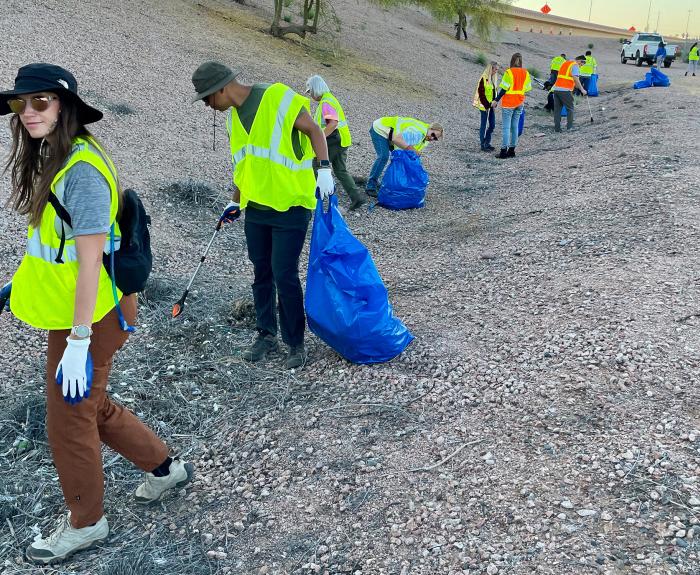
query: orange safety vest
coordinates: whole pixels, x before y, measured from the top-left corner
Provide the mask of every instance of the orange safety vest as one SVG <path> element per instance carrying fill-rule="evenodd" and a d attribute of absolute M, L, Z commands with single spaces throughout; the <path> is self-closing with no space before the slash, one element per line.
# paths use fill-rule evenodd
<path fill-rule="evenodd" d="M 574 61 L 567 61 L 562 64 L 557 77 L 554 87 L 567 89 L 568 90 L 574 90 L 575 84 L 571 71 L 573 67 L 577 63 Z"/>
<path fill-rule="evenodd" d="M 504 74 L 504 78 L 509 73 L 513 83 L 511 85 L 501 99 L 501 107 L 510 109 L 519 107 L 525 101 L 525 92 L 524 88 L 528 73 L 524 68 L 508 68 Z"/>

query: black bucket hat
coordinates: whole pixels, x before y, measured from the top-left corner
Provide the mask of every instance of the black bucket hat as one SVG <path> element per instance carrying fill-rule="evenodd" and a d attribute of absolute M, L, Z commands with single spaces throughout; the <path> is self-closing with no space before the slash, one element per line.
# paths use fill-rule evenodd
<path fill-rule="evenodd" d="M 79 121 L 83 124 L 93 123 L 102 119 L 103 113 L 85 103 L 78 94 L 78 82 L 72 74 L 60 66 L 43 63 L 35 63 L 21 67 L 15 79 L 15 85 L 13 90 L 0 92 L 0 115 L 6 115 L 12 112 L 7 101 L 19 95 L 41 92 L 55 92 L 62 99 L 69 98 L 77 106 Z"/>

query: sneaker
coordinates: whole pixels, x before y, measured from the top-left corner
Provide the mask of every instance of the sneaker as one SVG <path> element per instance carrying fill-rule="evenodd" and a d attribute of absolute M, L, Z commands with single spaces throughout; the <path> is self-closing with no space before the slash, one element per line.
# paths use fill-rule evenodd
<path fill-rule="evenodd" d="M 367 198 L 359 197 L 352 201 L 350 206 L 349 209 L 350 211 L 354 211 L 358 209 L 368 202 Z"/>
<path fill-rule="evenodd" d="M 286 361 L 286 369 L 293 369 L 298 368 L 303 366 L 306 360 L 306 354 L 305 349 L 303 344 L 296 346 L 291 346 L 288 353 Z"/>
<path fill-rule="evenodd" d="M 507 154 L 507 148 L 501 148 L 500 152 L 495 157 L 498 159 L 504 159 L 508 157 Z"/>
<path fill-rule="evenodd" d="M 510 158 L 515 157 L 515 148 L 513 147 L 509 147 L 507 150 L 507 157 Z"/>
<path fill-rule="evenodd" d="M 491 145 L 488 145 L 484 147 L 484 151 L 489 152 L 494 151 L 496 148 Z"/>
<path fill-rule="evenodd" d="M 47 539 L 43 539 L 40 534 L 36 536 L 33 543 L 26 548 L 26 556 L 29 561 L 40 564 L 46 564 L 63 561 L 77 551 L 88 549 L 105 541 L 109 533 L 109 526 L 105 515 L 94 525 L 78 529 L 73 527 L 70 522 L 70 511 L 66 516 L 62 517 L 56 529 Z"/>
<path fill-rule="evenodd" d="M 278 349 L 278 344 L 277 339 L 274 335 L 268 334 L 263 335 L 259 333 L 255 341 L 250 348 L 242 353 L 242 358 L 247 361 L 252 362 L 257 362 L 263 359 L 267 353 L 273 352 Z"/>
<path fill-rule="evenodd" d="M 178 459 L 173 459 L 169 469 L 169 475 L 162 477 L 157 477 L 151 473 L 145 473 L 145 481 L 136 490 L 134 496 L 137 503 L 144 504 L 150 504 L 158 501 L 167 490 L 172 489 L 178 489 L 183 487 L 191 481 L 194 475 L 194 466 L 190 463 L 184 463 Z"/>

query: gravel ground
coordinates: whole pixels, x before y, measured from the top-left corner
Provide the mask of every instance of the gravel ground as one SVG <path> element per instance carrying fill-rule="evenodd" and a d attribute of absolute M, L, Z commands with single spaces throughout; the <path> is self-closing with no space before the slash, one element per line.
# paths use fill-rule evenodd
<path fill-rule="evenodd" d="M 527 103 L 527 125 L 516 159 L 502 162 L 478 151 L 478 116 L 470 101 L 482 67 L 474 63 L 478 50 L 507 64 L 511 52 L 522 51 L 526 66 L 546 70 L 551 53 L 582 53 L 588 39 L 506 33 L 490 47 L 454 42 L 449 25 L 439 26 L 418 11 L 383 12 L 359 0 L 335 6 L 343 30 L 301 42 L 267 37 L 267 2 L 186 1 L 109 3 L 47 0 L 40 5 L 6 0 L 0 19 L 6 38 L 0 60 L 2 87 L 10 87 L 18 65 L 38 60 L 60 63 L 74 71 L 88 99 L 107 112 L 94 131 L 112 153 L 125 185 L 138 188 L 152 213 L 156 271 L 142 302 L 141 329 L 116 360 L 112 391 L 198 467 L 197 479 L 186 492 L 144 512 L 128 500 L 140 474 L 106 449 L 107 510 L 113 533 L 102 549 L 82 554 L 60 568 L 37 569 L 23 561 L 22 551 L 40 527 L 46 531 L 62 506 L 43 427 L 43 336 L 3 313 L 0 349 L 0 519 L 7 527 L 0 535 L 0 572 L 120 575 L 162 573 L 548 574 L 699 573 L 700 450 L 698 302 L 698 153 L 700 85 L 673 65 L 671 89 L 631 90 L 645 70 L 619 64 L 617 42 L 593 39 L 601 73 L 602 96 L 592 100 L 593 125 L 582 100 L 575 132 L 555 135 L 551 118 L 541 110 L 544 92 L 532 92 Z M 189 104 L 191 71 L 208 57 L 242 66 L 246 81 L 278 80 L 300 88 L 308 75 L 321 71 L 345 105 L 355 140 L 349 163 L 356 175 L 365 176 L 373 159 L 367 128 L 379 115 L 404 114 L 444 123 L 447 138 L 424 155 L 432 179 L 426 209 L 396 213 L 379 209 L 347 216 L 351 227 L 373 254 L 396 311 L 417 337 L 405 353 L 390 363 L 371 367 L 350 365 L 311 335 L 309 365 L 293 374 L 281 370 L 282 355 L 256 367 L 243 364 L 238 353 L 253 339 L 249 265 L 241 226 L 233 225 L 218 238 L 181 321 L 169 321 L 168 310 L 183 288 L 229 192 L 230 170 L 222 117 L 218 117 L 214 152 L 211 113 Z M 0 216 L 0 281 L 10 276 L 23 253 L 24 222 L 4 209 Z M 7 177 L 0 180 L 0 199 L 9 195 Z M 7 129 L 0 131 L 2 150 L 9 144 Z"/>

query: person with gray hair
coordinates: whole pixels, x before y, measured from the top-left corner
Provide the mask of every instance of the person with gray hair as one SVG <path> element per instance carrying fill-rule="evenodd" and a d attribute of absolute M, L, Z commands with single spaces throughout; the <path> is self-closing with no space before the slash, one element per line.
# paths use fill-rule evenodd
<path fill-rule="evenodd" d="M 329 158 L 335 176 L 351 199 L 350 210 L 355 211 L 367 202 L 367 198 L 359 192 L 352 177 L 348 171 L 346 165 L 348 150 L 352 142 L 349 128 L 343 108 L 330 90 L 324 79 L 318 75 L 313 75 L 306 80 L 306 93 L 310 95 L 312 99 L 318 103 L 314 118 L 326 137 Z"/>

